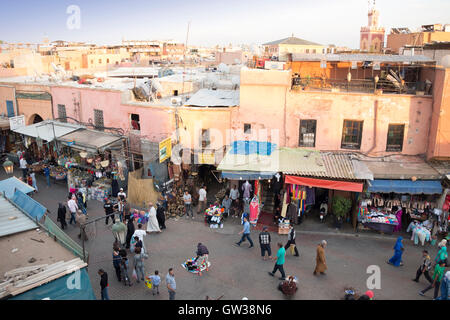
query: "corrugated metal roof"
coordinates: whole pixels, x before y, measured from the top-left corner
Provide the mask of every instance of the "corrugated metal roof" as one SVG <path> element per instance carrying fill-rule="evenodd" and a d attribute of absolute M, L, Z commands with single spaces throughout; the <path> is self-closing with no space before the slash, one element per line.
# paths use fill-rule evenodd
<path fill-rule="evenodd" d="M 404 55 L 398 55 L 364 54 L 307 54 L 295 53 L 292 55 L 293 61 L 349 61 L 347 62 L 358 61 L 358 62 L 367 61 L 400 63 L 407 62 L 409 63 L 414 62 L 433 62 L 435 61 L 423 55 L 408 56 Z"/>
<path fill-rule="evenodd" d="M 327 173 L 325 165 L 321 157 L 320 152 L 313 150 L 302 149 L 294 148 L 280 148 L 274 152 L 279 155 L 279 171 L 287 174 L 296 175 L 319 176 L 327 176 Z"/>
<path fill-rule="evenodd" d="M 30 218 L 6 199 L 3 195 L 0 195 L 0 237 L 1 237 L 21 232 L 33 229 L 39 226 Z"/>
<path fill-rule="evenodd" d="M 35 189 L 22 181 L 15 177 L 10 177 L 12 178 L 5 179 L 1 181 L 0 182 L 0 192 L 1 194 L 5 193 L 7 198 L 12 198 L 14 195 L 15 190 L 19 190 L 24 193 L 27 194 L 34 191 Z"/>
<path fill-rule="evenodd" d="M 75 131 L 85 127 L 77 125 L 68 123 L 57 122 L 59 121 L 47 120 L 39 123 L 21 127 L 14 130 L 13 131 L 24 135 L 36 138 L 40 138 L 46 141 L 53 141 L 54 137 L 58 138 L 62 136 Z"/>
<path fill-rule="evenodd" d="M 59 138 L 58 141 L 66 143 L 74 142 L 73 147 L 75 148 L 78 146 L 85 148 L 96 150 L 99 150 L 112 144 L 123 139 L 123 136 L 115 135 L 99 131 L 86 129 L 83 129 L 76 132 L 69 133 Z"/>
<path fill-rule="evenodd" d="M 282 44 L 301 45 L 306 45 L 323 46 L 320 44 L 312 42 L 302 39 L 294 37 L 289 37 L 287 38 L 286 38 L 270 42 L 263 44 L 264 45 L 275 45 Z"/>
<path fill-rule="evenodd" d="M 185 104 L 187 106 L 212 107 L 225 107 L 238 106 L 240 101 L 239 98 L 239 90 L 219 90 L 201 89 L 195 93 Z"/>
<path fill-rule="evenodd" d="M 345 154 L 333 153 L 321 153 L 322 160 L 323 160 L 325 165 L 328 177 L 346 179 L 356 179 L 352 162 L 349 155 Z"/>
<path fill-rule="evenodd" d="M 381 160 L 366 160 L 361 162 L 366 164 L 368 168 L 372 171 L 375 179 L 396 179 L 400 180 L 405 179 L 410 179 L 415 176 L 418 179 L 428 180 L 432 180 L 441 179 L 442 175 L 422 160 L 410 161 L 397 159 L 383 161 Z"/>

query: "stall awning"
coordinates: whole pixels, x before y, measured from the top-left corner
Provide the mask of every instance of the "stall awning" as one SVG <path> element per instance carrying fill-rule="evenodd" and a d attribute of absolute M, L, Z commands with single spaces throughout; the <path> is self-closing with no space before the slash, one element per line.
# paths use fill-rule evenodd
<path fill-rule="evenodd" d="M 222 171 L 222 178 L 226 178 L 232 180 L 259 180 L 272 179 L 276 172 L 267 172 L 245 171 L 231 171 L 233 172 L 226 171 Z"/>
<path fill-rule="evenodd" d="M 12 131 L 28 136 L 41 139 L 49 142 L 64 135 L 69 134 L 84 127 L 78 125 L 58 122 L 58 121 L 47 120 L 42 122 L 30 125 L 17 128 Z"/>
<path fill-rule="evenodd" d="M 9 199 L 13 197 L 16 190 L 18 190 L 26 194 L 33 192 L 35 189 L 27 184 L 23 182 L 15 177 L 12 177 L 7 179 L 0 181 L 0 193 L 5 193 L 6 197 Z"/>
<path fill-rule="evenodd" d="M 369 182 L 368 192 L 392 193 L 417 194 L 442 194 L 442 186 L 440 180 L 421 180 L 417 181 L 405 180 L 374 180 Z"/>
<path fill-rule="evenodd" d="M 24 193 L 18 190 L 16 190 L 13 197 L 11 199 L 12 203 L 13 202 L 24 211 L 34 218 L 37 218 L 39 221 L 42 217 L 47 211 L 48 210 L 39 203 Z"/>
<path fill-rule="evenodd" d="M 285 179 L 285 183 L 290 184 L 295 184 L 313 187 L 345 191 L 358 192 L 362 192 L 363 188 L 363 184 L 361 183 L 338 181 L 320 179 L 308 178 L 296 176 L 287 175 Z"/>
<path fill-rule="evenodd" d="M 63 136 L 57 140 L 60 141 L 64 144 L 71 147 L 76 149 L 83 150 L 91 152 L 103 151 L 108 148 L 117 147 L 115 146 L 121 147 L 121 142 L 124 138 L 124 137 L 95 130 L 83 129 L 76 132 L 70 133 Z"/>

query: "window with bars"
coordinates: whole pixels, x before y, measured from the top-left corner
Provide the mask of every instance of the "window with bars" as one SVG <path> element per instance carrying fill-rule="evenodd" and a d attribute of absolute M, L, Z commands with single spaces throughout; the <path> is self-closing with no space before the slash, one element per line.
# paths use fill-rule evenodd
<path fill-rule="evenodd" d="M 316 130 L 317 120 L 300 120 L 299 139 L 299 146 L 302 147 L 315 147 Z"/>
<path fill-rule="evenodd" d="M 360 149 L 362 137 L 363 121 L 344 120 L 341 147 L 343 149 L 352 149 L 356 150 Z"/>
<path fill-rule="evenodd" d="M 390 124 L 388 128 L 388 132 L 387 141 L 386 151 L 396 152 L 401 151 L 402 151 L 404 136 L 404 131 L 405 125 L 403 124 Z"/>
<path fill-rule="evenodd" d="M 247 134 L 251 134 L 251 124 L 245 123 L 244 126 L 244 133 Z"/>
<path fill-rule="evenodd" d="M 202 129 L 201 138 L 200 136 L 201 142 L 200 140 L 202 148 L 207 148 L 209 147 L 211 142 L 210 139 L 210 130 L 208 129 Z"/>
<path fill-rule="evenodd" d="M 94 123 L 98 130 L 102 130 L 103 132 L 104 124 L 103 112 L 102 110 L 94 109 Z"/>
<path fill-rule="evenodd" d="M 65 105 L 59 104 L 58 105 L 58 117 L 60 122 L 67 122 L 67 117 Z"/>

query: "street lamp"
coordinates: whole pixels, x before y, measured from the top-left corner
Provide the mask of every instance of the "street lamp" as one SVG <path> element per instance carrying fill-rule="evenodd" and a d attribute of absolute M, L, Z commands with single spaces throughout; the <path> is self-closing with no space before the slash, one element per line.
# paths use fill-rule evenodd
<path fill-rule="evenodd" d="M 379 77 L 377 76 L 379 75 L 375 76 L 374 80 L 375 84 L 375 94 L 377 89 L 377 84 L 379 81 Z"/>
<path fill-rule="evenodd" d="M 348 72 L 347 77 L 347 91 L 349 91 L 349 85 L 351 81 L 352 77 L 351 72 Z"/>
<path fill-rule="evenodd" d="M 13 167 L 14 165 L 12 161 L 11 161 L 7 158 L 5 162 L 4 161 L 3 166 L 7 174 L 12 174 L 13 172 Z"/>

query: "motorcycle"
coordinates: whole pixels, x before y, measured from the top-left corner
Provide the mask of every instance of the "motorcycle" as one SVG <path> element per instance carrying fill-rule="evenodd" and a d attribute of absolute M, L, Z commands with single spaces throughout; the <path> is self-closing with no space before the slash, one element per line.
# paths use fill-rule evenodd
<path fill-rule="evenodd" d="M 325 219 L 327 215 L 328 207 L 328 201 L 327 199 L 323 201 L 320 206 L 320 220 L 323 224 L 325 221 Z"/>

